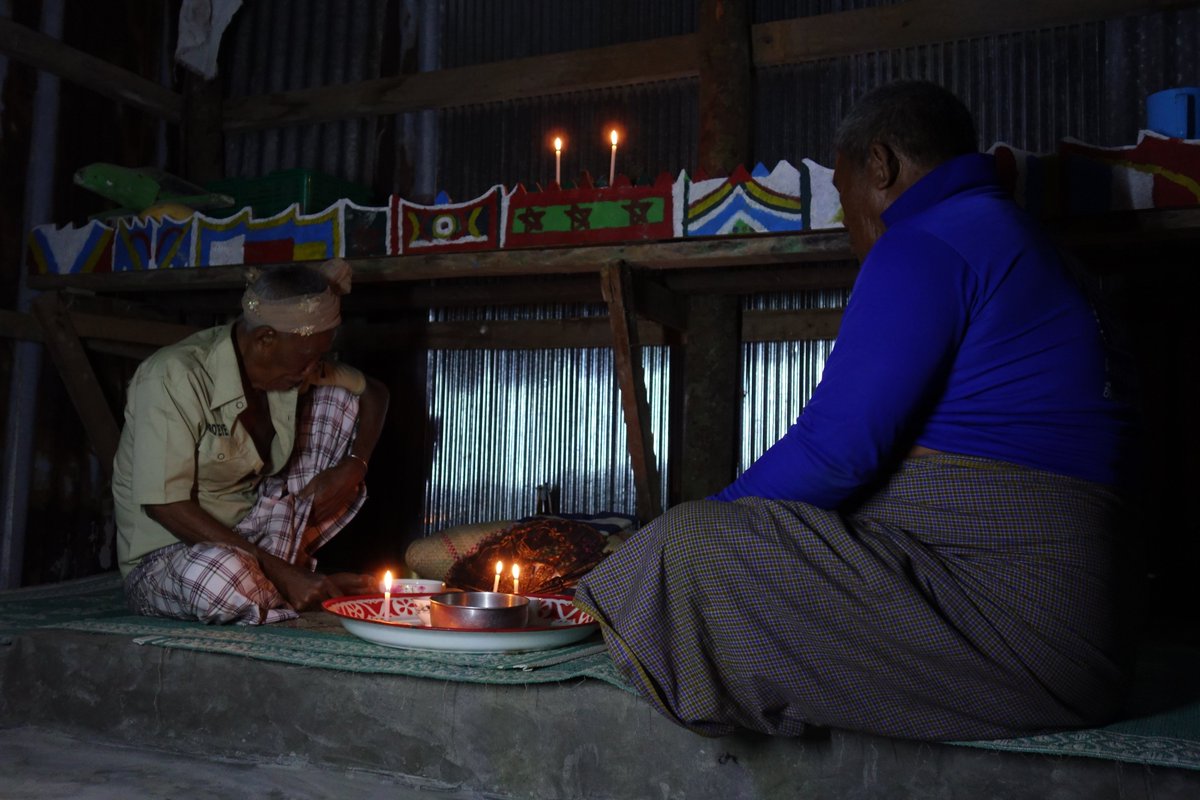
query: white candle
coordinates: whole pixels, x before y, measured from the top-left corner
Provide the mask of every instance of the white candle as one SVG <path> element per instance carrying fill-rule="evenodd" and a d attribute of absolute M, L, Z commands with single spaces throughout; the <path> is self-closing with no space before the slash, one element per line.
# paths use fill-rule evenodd
<path fill-rule="evenodd" d="M 559 136 L 554 139 L 555 159 L 555 183 L 561 186 L 561 162 L 562 140 Z"/>
<path fill-rule="evenodd" d="M 384 581 L 385 592 L 384 593 L 384 600 L 382 608 L 382 616 L 385 622 L 390 620 L 390 600 L 392 581 L 392 574 L 390 570 L 385 572 Z"/>
<path fill-rule="evenodd" d="M 496 565 L 494 583 L 492 592 L 498 592 L 501 575 L 503 567 L 503 561 L 497 561 Z"/>
<path fill-rule="evenodd" d="M 520 569 L 518 565 L 514 563 L 512 567 L 513 587 L 513 594 L 520 594 L 519 585 L 519 581 Z"/>
<path fill-rule="evenodd" d="M 617 151 L 618 135 L 617 131 L 614 129 L 610 132 L 611 147 L 610 174 L 609 179 L 609 184 L 610 188 L 614 184 L 615 178 L 615 163 Z"/>

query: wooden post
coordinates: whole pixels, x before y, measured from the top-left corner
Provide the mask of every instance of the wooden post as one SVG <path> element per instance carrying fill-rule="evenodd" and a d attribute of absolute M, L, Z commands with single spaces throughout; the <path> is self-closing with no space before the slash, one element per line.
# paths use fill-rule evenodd
<path fill-rule="evenodd" d="M 700 134 L 699 139 L 699 169 L 710 176 L 728 175 L 740 163 L 752 168 L 753 63 L 750 14 L 746 0 L 701 0 L 698 12 Z"/>
<path fill-rule="evenodd" d="M 694 322 L 687 330 L 683 355 L 683 418 L 679 436 L 679 500 L 684 501 L 704 498 L 721 490 L 733 480 L 736 467 L 742 392 L 741 365 L 741 310 L 739 297 L 726 295 L 695 295 L 690 298 L 689 318 Z"/>
<path fill-rule="evenodd" d="M 207 80 L 189 70 L 185 70 L 184 87 L 183 120 L 180 130 L 183 146 L 184 178 L 199 185 L 224 178 L 224 160 L 222 98 L 219 79 Z"/>
<path fill-rule="evenodd" d="M 637 515 L 643 523 L 658 516 L 662 511 L 659 471 L 657 467 L 637 329 L 632 275 L 627 263 L 605 265 L 601 272 L 602 291 L 608 306 L 615 365 L 635 482 Z"/>
<path fill-rule="evenodd" d="M 83 422 L 86 433 L 106 475 L 111 478 L 112 466 L 120 435 L 120 427 L 110 408 L 73 324 L 68 310 L 57 293 L 44 293 L 33 301 L 33 311 L 43 331 L 43 341 L 67 389 L 69 395 Z"/>

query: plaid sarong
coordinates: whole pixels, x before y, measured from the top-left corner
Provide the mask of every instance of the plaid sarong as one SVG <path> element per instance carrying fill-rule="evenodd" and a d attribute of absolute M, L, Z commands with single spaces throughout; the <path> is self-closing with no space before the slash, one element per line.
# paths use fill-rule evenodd
<path fill-rule="evenodd" d="M 215 623 L 261 624 L 296 618 L 299 614 L 290 608 L 250 554 L 238 548 L 221 544 L 188 545 L 181 542 L 149 553 L 124 581 L 131 608 L 139 614 Z M 357 429 L 358 397 L 339 387 L 315 386 L 300 401 L 294 450 L 284 470 L 261 481 L 257 502 L 234 530 L 256 546 L 292 564 L 306 558 L 309 569 L 315 569 L 316 562 L 300 552 L 313 500 L 296 494 L 322 471 L 337 464 L 349 450 Z M 366 488 L 361 486 L 357 498 L 340 513 L 320 524 L 310 550 L 316 551 L 350 522 L 366 500 Z"/>
<path fill-rule="evenodd" d="M 910 459 L 877 491 L 850 513 L 839 514 L 802 503 L 745 498 L 733 503 L 703 501 L 681 504 L 643 529 L 580 582 L 575 603 L 600 620 L 616 665 L 661 712 L 698 733 L 717 736 L 741 728 L 779 735 L 800 735 L 809 723 L 927 740 L 995 738 L 1106 722 L 1117 713 L 1124 679 L 1117 627 L 1117 497 L 1105 488 L 1085 481 L 979 458 L 937 455 Z"/>

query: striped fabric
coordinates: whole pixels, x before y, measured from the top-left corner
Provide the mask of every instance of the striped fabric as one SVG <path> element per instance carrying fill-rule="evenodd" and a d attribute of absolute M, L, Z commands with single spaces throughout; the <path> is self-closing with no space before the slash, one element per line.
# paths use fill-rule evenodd
<path fill-rule="evenodd" d="M 984 459 L 939 455 L 910 459 L 872 496 L 845 516 L 801 503 L 745 498 L 733 503 L 702 501 L 680 505 L 641 530 L 580 583 L 575 603 L 601 621 L 616 665 L 662 713 L 701 734 L 720 735 L 742 728 L 778 735 L 799 735 L 811 724 L 929 740 L 997 738 L 1102 723 L 1114 717 L 1123 680 L 1116 627 L 1116 532 L 1119 501 L 1108 489 L 1084 481 Z"/>
<path fill-rule="evenodd" d="M 290 608 L 250 554 L 238 548 L 221 544 L 199 544 L 190 546 L 181 542 L 150 553 L 126 578 L 125 585 L 131 608 L 139 614 L 215 623 L 263 624 L 296 618 L 299 614 Z M 290 563 L 304 563 L 313 570 L 317 562 L 300 550 L 313 500 L 295 495 L 320 472 L 338 463 L 350 449 L 357 427 L 358 397 L 339 387 L 314 387 L 299 405 L 296 440 L 291 459 L 283 471 L 262 481 L 257 503 L 234 530 L 262 549 Z M 319 523 L 312 551 L 326 543 L 352 520 L 367 498 L 364 485 L 353 503 L 331 519 Z"/>

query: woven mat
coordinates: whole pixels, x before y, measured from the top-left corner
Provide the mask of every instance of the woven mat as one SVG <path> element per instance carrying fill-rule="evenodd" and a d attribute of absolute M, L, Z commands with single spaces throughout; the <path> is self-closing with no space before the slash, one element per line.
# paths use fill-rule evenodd
<path fill-rule="evenodd" d="M 237 655 L 254 659 L 351 672 L 402 675 L 486 684 L 530 684 L 592 678 L 632 691 L 617 672 L 599 638 L 554 650 L 516 654 L 474 654 L 388 648 L 361 640 L 347 633 L 334 617 L 319 611 L 288 623 L 260 627 L 214 626 L 128 615 L 118 575 L 110 574 L 60 584 L 0 592 L 0 644 L 16 633 L 35 628 L 56 628 L 126 636 L 139 645 Z M 994 741 L 954 743 L 975 748 L 1063 756 L 1083 756 L 1135 763 L 1200 770 L 1200 648 L 1161 646 L 1144 649 L 1131 706 L 1141 711 L 1127 720 L 1100 728 Z"/>
<path fill-rule="evenodd" d="M 71 582 L 0 593 L 0 639 L 28 629 L 60 629 L 126 636 L 139 645 L 235 655 L 261 660 L 350 672 L 403 675 L 465 682 L 495 684 L 532 684 L 591 678 L 633 691 L 616 670 L 599 635 L 584 642 L 550 650 L 525 653 L 460 653 L 443 651 L 396 649 L 370 643 L 349 634 L 333 616 L 323 612 L 305 613 L 298 620 L 267 626 L 221 626 L 129 615 L 118 575 L 111 574 Z"/>

